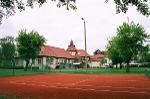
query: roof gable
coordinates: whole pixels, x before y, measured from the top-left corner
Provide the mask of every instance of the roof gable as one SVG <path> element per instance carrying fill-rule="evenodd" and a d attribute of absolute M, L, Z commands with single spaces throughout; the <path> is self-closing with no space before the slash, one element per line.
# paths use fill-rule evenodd
<path fill-rule="evenodd" d="M 62 48 L 55 47 L 46 45 L 44 45 L 44 47 L 43 45 L 39 54 L 39 56 L 51 56 L 59 58 L 74 58 L 71 54 Z"/>
<path fill-rule="evenodd" d="M 77 50 L 75 46 L 68 46 L 67 51 L 76 51 Z"/>
<path fill-rule="evenodd" d="M 82 49 L 78 49 L 76 54 L 76 58 L 78 56 L 82 57 L 86 56 L 87 55 L 89 58 L 90 56 L 90 55 Z M 85 54 L 86 54 L 86 55 L 85 55 Z"/>
<path fill-rule="evenodd" d="M 91 55 L 90 58 L 92 60 L 100 60 L 106 56 L 105 54 L 99 54 L 97 55 Z"/>

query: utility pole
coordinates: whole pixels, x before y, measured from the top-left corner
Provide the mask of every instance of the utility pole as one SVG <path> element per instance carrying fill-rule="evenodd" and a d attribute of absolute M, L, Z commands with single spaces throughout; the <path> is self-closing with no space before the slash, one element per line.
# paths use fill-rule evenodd
<path fill-rule="evenodd" d="M 85 45 L 85 63 L 86 71 L 87 73 L 87 67 L 88 69 L 87 64 L 87 51 L 86 38 L 86 24 L 84 18 L 80 18 L 84 21 L 84 33 Z"/>

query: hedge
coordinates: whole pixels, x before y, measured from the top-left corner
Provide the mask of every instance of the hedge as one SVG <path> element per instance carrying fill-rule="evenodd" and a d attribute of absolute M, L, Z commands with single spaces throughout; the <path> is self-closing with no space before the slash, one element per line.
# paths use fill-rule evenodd
<path fill-rule="evenodd" d="M 13 66 L 15 67 L 9 66 L 0 66 L 1 69 L 14 69 L 12 68 L 17 69 L 24 69 L 24 66 Z"/>

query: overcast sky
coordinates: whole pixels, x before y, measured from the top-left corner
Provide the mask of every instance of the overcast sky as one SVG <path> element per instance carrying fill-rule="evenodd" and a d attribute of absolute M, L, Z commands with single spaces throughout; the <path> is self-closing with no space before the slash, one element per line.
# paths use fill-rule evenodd
<path fill-rule="evenodd" d="M 144 27 L 149 34 L 150 30 L 150 17 L 146 17 L 142 15 L 138 12 L 137 11 L 135 7 L 130 7 L 127 13 L 125 15 L 124 13 L 116 14 L 115 4 L 114 4 L 113 0 L 109 0 L 108 4 L 104 2 L 106 0 L 77 0 L 76 2 L 77 10 L 75 11 L 70 9 L 70 11 L 66 10 L 66 7 L 57 8 L 57 6 L 56 6 L 58 2 L 54 2 L 50 0 L 47 0 L 49 1 L 40 8 L 36 5 L 33 9 L 29 8 L 26 8 L 26 10 L 22 12 L 20 12 L 16 10 L 16 14 L 15 15 L 8 18 L 3 18 L 2 25 L 0 25 L 0 38 L 10 35 L 11 36 L 17 37 L 18 35 L 18 31 L 21 29 L 27 29 L 27 31 L 36 30 L 39 34 L 44 36 L 47 40 L 47 45 L 49 45 L 67 49 L 68 45 L 72 39 L 77 49 L 84 49 L 84 21 L 80 19 L 83 17 L 84 18 L 86 23 L 87 45 L 87 51 L 89 54 L 93 54 L 93 53 L 96 49 L 105 50 L 105 46 L 107 45 L 107 39 L 116 35 L 116 28 L 124 22 L 127 22 L 127 17 L 129 17 L 130 21 L 135 21 L 133 22 L 138 23 Z M 150 6 L 150 1 L 148 3 Z"/>

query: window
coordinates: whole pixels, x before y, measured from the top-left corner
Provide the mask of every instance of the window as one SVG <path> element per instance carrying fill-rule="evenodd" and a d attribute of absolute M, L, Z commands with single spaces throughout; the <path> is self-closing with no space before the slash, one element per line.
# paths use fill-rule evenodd
<path fill-rule="evenodd" d="M 38 64 L 41 64 L 42 62 L 42 58 L 40 56 L 38 59 Z"/>

